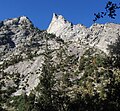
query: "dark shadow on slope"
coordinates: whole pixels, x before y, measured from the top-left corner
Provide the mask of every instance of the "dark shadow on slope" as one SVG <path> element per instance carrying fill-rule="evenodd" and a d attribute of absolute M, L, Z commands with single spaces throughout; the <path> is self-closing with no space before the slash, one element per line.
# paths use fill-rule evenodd
<path fill-rule="evenodd" d="M 119 68 L 120 70 L 120 36 L 118 33 L 118 37 L 116 41 L 116 42 L 110 45 L 108 45 L 108 49 L 110 52 L 111 60 L 113 67 Z"/>
<path fill-rule="evenodd" d="M 0 35 L 0 47 L 1 45 L 5 45 L 9 44 L 9 48 L 14 48 L 15 46 L 15 44 L 12 40 L 10 36 L 14 34 L 12 33 L 12 32 L 8 34 L 10 35 L 4 34 Z"/>

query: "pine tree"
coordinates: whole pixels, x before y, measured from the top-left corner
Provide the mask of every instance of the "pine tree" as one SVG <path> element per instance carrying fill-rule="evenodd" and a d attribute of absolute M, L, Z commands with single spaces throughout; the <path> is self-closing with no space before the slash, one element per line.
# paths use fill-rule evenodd
<path fill-rule="evenodd" d="M 42 72 L 40 78 L 40 84 L 38 85 L 38 89 L 39 91 L 37 92 L 41 93 L 39 95 L 38 102 L 39 106 L 38 104 L 39 109 L 46 111 L 54 111 L 56 110 L 55 106 L 56 107 L 53 100 L 54 100 L 54 93 L 53 95 L 54 91 L 54 87 L 55 83 L 54 72 L 55 68 L 54 70 L 54 65 L 52 60 L 52 56 L 51 55 L 52 51 L 49 47 L 48 42 L 48 38 L 46 35 L 46 42 L 45 49 L 44 58 L 44 62 L 42 66 L 43 66 L 42 68 Z"/>

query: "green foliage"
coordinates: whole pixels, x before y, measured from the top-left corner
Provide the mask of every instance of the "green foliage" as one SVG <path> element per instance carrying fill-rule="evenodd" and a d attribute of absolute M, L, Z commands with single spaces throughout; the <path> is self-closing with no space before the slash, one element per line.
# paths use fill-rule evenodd
<path fill-rule="evenodd" d="M 60 47 L 60 51 L 57 55 L 59 61 L 56 65 L 55 61 L 53 61 L 53 57 L 52 55 L 54 51 L 53 51 L 49 48 L 49 44 L 47 42 L 48 38 L 46 38 L 46 48 L 44 56 L 45 58 L 43 66 L 41 75 L 40 79 L 40 83 L 37 88 L 38 93 L 39 91 L 39 96 L 37 98 L 37 105 L 39 110 L 50 111 L 67 111 L 67 109 L 70 97 L 66 94 L 65 88 L 63 88 L 63 86 L 67 87 L 67 84 L 69 87 L 70 83 L 69 78 L 66 77 L 69 77 L 69 71 L 67 74 L 68 66 L 70 67 L 72 63 L 73 56 L 68 56 L 64 59 L 66 53 L 65 52 L 62 48 L 63 47 Z M 65 75 L 61 78 L 62 77 L 58 78 L 56 77 L 58 72 L 59 75 L 59 71 L 63 74 L 60 76 Z M 62 81 L 62 85 L 61 86 L 60 81 Z"/>
<path fill-rule="evenodd" d="M 20 111 L 37 111 L 35 107 L 35 95 L 31 93 L 28 97 L 26 94 L 19 95 L 21 96 L 12 97 L 11 100 L 14 101 L 10 104 L 13 108 L 14 107 L 15 110 Z"/>
<path fill-rule="evenodd" d="M 41 75 L 40 79 L 40 83 L 37 88 L 37 91 L 39 91 L 40 95 L 38 98 L 38 104 L 41 105 L 37 107 L 39 107 L 39 109 L 46 111 L 50 111 L 51 109 L 51 111 L 55 110 L 55 105 L 53 103 L 54 94 L 52 93 L 54 93 L 53 88 L 55 84 L 54 75 L 54 65 L 51 63 L 53 63 L 51 54 L 51 50 L 48 48 L 48 44 L 47 42 L 48 38 L 46 36 L 46 48 L 44 56 L 45 54 L 45 58 L 43 66 Z"/>
<path fill-rule="evenodd" d="M 110 51 L 111 60 L 110 61 L 112 66 L 120 69 L 120 36 L 118 33 L 118 37 L 116 41 L 116 42 L 108 46 L 108 48 Z"/>
<path fill-rule="evenodd" d="M 3 77 L 1 78 L 4 80 L 0 81 L 0 96 L 1 94 L 0 99 L 0 105 L 3 106 L 4 104 L 8 106 L 9 106 L 10 102 L 11 95 L 15 92 L 16 92 L 16 91 L 18 88 L 20 80 L 19 81 L 20 74 L 18 73 L 9 74 L 3 71 L 0 72 Z M 12 86 L 13 85 L 9 86 L 11 85 L 6 86 L 6 81 L 8 81 L 11 80 L 17 85 L 14 85 Z M 7 88 L 4 88 L 5 87 Z"/>
<path fill-rule="evenodd" d="M 45 47 L 45 51 L 43 55 L 44 57 L 44 62 L 42 65 L 42 71 L 40 77 L 40 82 L 34 91 L 29 95 L 23 94 L 17 97 L 10 97 L 13 92 L 15 91 L 15 87 L 11 88 L 12 87 L 8 88 L 8 91 L 4 91 L 0 90 L 3 97 L 0 98 L 1 104 L 1 111 L 2 109 L 3 111 L 2 106 L 4 103 L 8 103 L 6 107 L 14 109 L 14 111 L 119 111 L 120 107 L 120 94 L 119 96 L 120 88 L 120 70 L 118 66 L 117 65 L 119 64 L 113 65 L 113 56 L 118 58 L 119 54 L 119 51 L 117 50 L 118 54 L 113 52 L 117 51 L 115 50 L 119 43 L 112 46 L 110 51 L 112 56 L 108 56 L 101 51 L 97 49 L 93 48 L 88 49 L 83 55 L 80 59 L 75 55 L 70 55 L 67 51 L 67 46 L 63 44 L 60 43 L 60 48 L 56 50 L 52 50 L 49 46 L 48 41 L 50 38 L 46 36 L 45 37 L 46 42 Z M 14 75 L 13 80 L 17 86 L 19 83 L 19 74 L 12 74 Z M 2 72 L 0 73 L 3 74 L 3 78 L 6 79 L 6 73 Z M 4 81 L 0 86 L 4 86 L 5 85 Z M 114 61 L 115 64 L 119 61 Z M 117 55 L 118 56 L 114 56 L 113 54 Z M 52 55 L 54 54 L 55 56 Z"/>
<path fill-rule="evenodd" d="M 118 111 L 119 108 L 120 110 L 120 104 L 119 99 L 120 97 L 118 92 L 119 92 L 120 79 L 119 70 L 118 68 L 116 72 L 116 69 L 111 65 L 110 61 L 110 58 L 105 56 L 104 54 L 96 54 L 92 52 L 95 52 L 90 49 L 86 54 L 81 57 L 79 69 L 82 73 L 83 74 L 79 81 L 79 89 L 81 90 L 78 94 L 77 99 L 73 99 L 75 100 L 71 103 L 73 105 L 70 107 L 77 107 L 77 109 L 73 111 L 79 111 L 77 110 L 84 111 L 113 111 L 111 110 Z M 78 105 L 82 104 L 82 106 L 81 107 Z M 89 56 L 88 54 L 89 52 Z"/>
<path fill-rule="evenodd" d="M 110 58 L 108 57 L 103 53 L 96 50 L 92 49 L 87 50 L 85 53 L 81 58 L 79 64 L 78 63 L 78 59 L 74 56 L 67 55 L 65 59 L 64 52 L 65 51 L 62 51 L 58 59 L 61 61 L 56 66 L 53 60 L 52 53 L 51 49 L 49 49 L 47 43 L 46 46 L 46 51 L 44 55 L 45 59 L 43 65 L 42 72 L 40 78 L 40 82 L 36 89 L 37 93 L 35 94 L 31 93 L 28 97 L 26 94 L 16 97 L 11 98 L 9 101 L 14 100 L 13 101 L 12 103 L 9 102 L 9 105 L 18 111 L 110 111 L 114 110 L 115 111 L 119 111 L 120 107 L 120 98 L 119 94 L 120 90 L 120 73 L 119 69 L 114 69 L 114 67 L 112 67 L 110 62 Z M 82 74 L 81 78 L 77 78 L 76 80 L 72 81 L 71 82 L 72 77 L 80 76 Z M 56 74 L 61 72 L 62 76 L 60 78 L 56 78 Z M 76 86 L 77 84 L 77 88 L 73 88 Z M 76 70 L 77 68 L 77 71 L 73 71 Z"/>
<path fill-rule="evenodd" d="M 116 12 L 119 8 L 120 10 L 120 4 L 114 3 L 112 1 L 108 1 L 106 4 L 105 9 L 105 11 L 96 13 L 93 15 L 95 15 L 95 19 L 93 21 L 95 22 L 99 19 L 105 17 L 103 16 L 107 16 L 113 19 L 115 19 L 116 14 L 117 16 Z"/>

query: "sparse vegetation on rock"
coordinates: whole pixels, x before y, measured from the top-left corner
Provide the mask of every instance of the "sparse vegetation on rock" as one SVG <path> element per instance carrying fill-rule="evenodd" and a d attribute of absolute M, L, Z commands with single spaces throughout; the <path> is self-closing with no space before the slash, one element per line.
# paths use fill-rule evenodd
<path fill-rule="evenodd" d="M 82 25 L 73 25 L 65 20 L 62 16 L 58 15 L 54 15 L 53 20 L 48 30 L 46 31 L 42 31 L 34 27 L 27 17 L 21 17 L 17 19 L 13 19 L 4 21 L 0 28 L 0 93 L 0 110 L 3 111 L 119 111 L 120 107 L 120 98 L 119 94 L 120 90 L 120 78 L 119 55 L 119 25 L 117 24 L 104 24 L 106 25 L 95 24 L 89 28 L 87 28 Z M 14 43 L 14 47 L 9 47 L 10 40 Z M 3 31 L 6 36 L 3 37 Z M 56 26 L 55 22 L 58 22 L 57 26 Z M 60 27 L 57 28 L 58 24 Z M 61 22 L 63 23 L 61 26 Z"/>

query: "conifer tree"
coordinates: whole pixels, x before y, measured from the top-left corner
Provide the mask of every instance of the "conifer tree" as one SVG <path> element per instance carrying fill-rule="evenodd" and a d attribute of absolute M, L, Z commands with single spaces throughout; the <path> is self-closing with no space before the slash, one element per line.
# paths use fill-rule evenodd
<path fill-rule="evenodd" d="M 52 59 L 52 55 L 51 57 L 52 50 L 49 48 L 48 41 L 49 38 L 46 36 L 45 37 L 46 41 L 45 48 L 44 58 L 44 62 L 42 66 L 43 66 L 42 68 L 42 72 L 40 78 L 40 84 L 38 86 L 39 88 L 38 89 L 40 94 L 39 98 L 38 102 L 39 101 L 38 105 L 39 109 L 46 111 L 54 111 L 56 110 L 55 105 L 53 100 L 54 98 L 54 93 L 53 95 L 54 91 L 54 88 L 55 82 L 54 78 L 55 80 L 54 75 L 54 65 Z"/>

